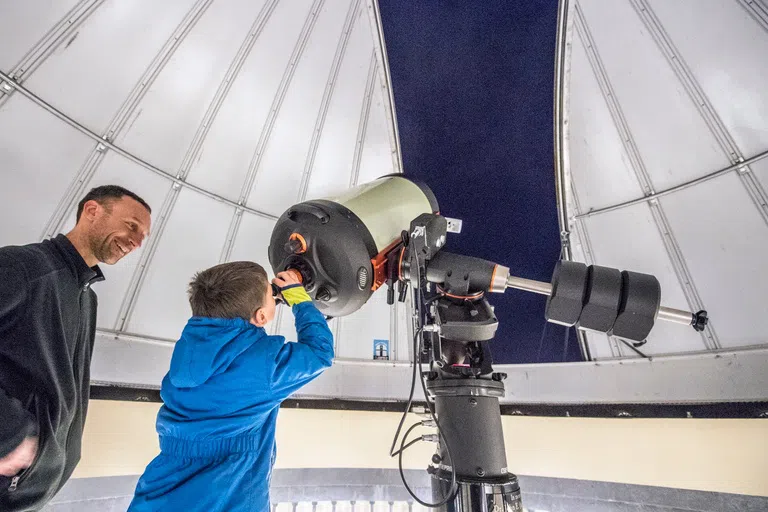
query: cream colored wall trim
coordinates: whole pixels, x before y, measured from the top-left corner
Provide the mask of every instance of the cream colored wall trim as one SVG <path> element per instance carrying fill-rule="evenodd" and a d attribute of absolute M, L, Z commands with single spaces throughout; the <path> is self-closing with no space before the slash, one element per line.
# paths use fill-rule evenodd
<path fill-rule="evenodd" d="M 509 469 L 518 474 L 614 482 L 762 496 L 768 495 L 768 421 L 756 420 L 548 418 L 504 416 L 503 420 Z M 279 416 L 277 468 L 396 468 L 397 460 L 388 458 L 388 450 L 400 415 L 395 413 L 282 409 Z M 90 406 L 85 435 L 82 460 L 75 473 L 75 478 L 139 474 L 159 450 L 154 426 L 159 404 L 93 400 Z M 435 446 L 418 444 L 404 458 L 408 469 L 424 469 Z"/>

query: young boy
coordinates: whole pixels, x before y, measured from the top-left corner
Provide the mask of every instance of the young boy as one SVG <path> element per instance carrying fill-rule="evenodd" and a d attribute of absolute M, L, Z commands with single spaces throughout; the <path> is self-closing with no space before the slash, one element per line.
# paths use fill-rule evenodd
<path fill-rule="evenodd" d="M 269 485 L 276 454 L 275 427 L 280 403 L 298 389 L 318 376 L 333 363 L 333 339 L 325 318 L 316 308 L 295 276 L 288 272 L 280 272 L 272 282 L 281 290 L 282 298 L 294 311 L 298 343 L 285 343 L 283 336 L 269 336 L 263 327 L 274 318 L 276 303 L 266 273 L 260 265 L 250 262 L 233 262 L 215 266 L 197 274 L 189 285 L 189 299 L 193 314 L 175 346 L 169 372 L 162 381 L 161 394 L 164 404 L 159 411 L 156 424 L 161 452 L 147 467 L 138 484 L 128 512 L 161 511 L 269 511 Z"/>

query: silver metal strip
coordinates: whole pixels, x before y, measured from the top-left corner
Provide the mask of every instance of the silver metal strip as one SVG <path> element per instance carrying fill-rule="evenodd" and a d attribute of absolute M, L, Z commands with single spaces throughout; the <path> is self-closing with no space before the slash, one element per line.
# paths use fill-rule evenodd
<path fill-rule="evenodd" d="M 198 0 L 177 27 L 152 61 L 106 129 L 102 139 L 109 141 L 114 141 L 153 84 L 167 62 L 211 4 L 212 0 Z M 106 155 L 106 148 L 101 142 L 97 142 L 78 173 L 74 178 L 45 227 L 41 238 L 52 237 L 63 229 L 68 215 L 84 194 L 84 189 L 90 182 Z"/>
<path fill-rule="evenodd" d="M 591 210 L 587 212 L 575 215 L 573 219 L 580 219 L 603 213 L 614 211 L 623 208 L 660 198 L 669 194 L 683 190 L 705 181 L 713 179 L 732 171 L 739 171 L 743 166 L 751 164 L 768 157 L 768 149 L 742 162 L 737 163 L 706 175 L 652 194 L 614 205 L 602 208 Z"/>
<path fill-rule="evenodd" d="M 633 171 L 644 194 L 648 195 L 654 193 L 653 185 L 626 119 L 611 84 L 580 6 L 577 1 L 574 8 L 576 30 L 585 48 L 587 55 L 605 101 L 628 156 Z M 664 243 L 666 251 L 690 308 L 695 311 L 706 309 L 693 281 L 682 252 L 663 211 L 661 204 L 648 203 L 660 235 Z M 712 327 L 707 325 L 707 333 L 702 335 L 702 341 L 707 349 L 716 348 L 711 342 L 716 342 L 717 337 Z"/>
<path fill-rule="evenodd" d="M 571 15 L 571 4 L 569 0 L 560 0 L 558 7 L 558 15 L 555 52 L 553 122 L 554 144 L 554 163 L 556 198 L 560 233 L 561 251 L 561 258 L 567 260 L 573 260 L 571 244 L 571 229 L 568 212 L 568 201 L 570 189 L 572 185 L 570 178 L 568 104 L 570 96 L 569 81 L 573 32 L 573 21 Z M 586 334 L 577 330 L 577 338 L 582 359 L 588 361 L 592 359 Z"/>
<path fill-rule="evenodd" d="M 568 143 L 566 117 L 568 96 L 567 92 L 568 80 L 568 67 L 570 63 L 570 47 L 569 40 L 572 36 L 569 32 L 569 0 L 559 0 L 555 58 L 554 105 L 554 155 L 556 196 L 558 212 L 558 220 L 564 259 L 568 260 L 572 259 L 570 244 L 570 232 L 568 210 L 568 189 L 570 182 L 568 178 L 570 171 L 567 160 L 568 154 Z"/>
<path fill-rule="evenodd" d="M 768 33 L 768 6 L 760 0 L 736 0 L 752 18 Z"/>
<path fill-rule="evenodd" d="M 369 21 L 371 25 L 375 53 L 379 61 L 378 70 L 380 77 L 380 83 L 384 93 L 385 111 L 389 127 L 390 143 L 394 172 L 404 173 L 395 103 L 388 60 L 381 16 L 378 0 L 366 0 Z"/>
<path fill-rule="evenodd" d="M 345 56 L 351 34 L 357 17 L 360 4 L 360 0 L 353 0 L 350 5 L 332 63 L 312 136 L 297 199 L 300 203 L 306 199 L 316 155 L 329 108 L 335 91 L 342 62 Z"/>
<path fill-rule="evenodd" d="M 81 124 L 52 106 L 24 87 L 12 81 L 8 75 L 0 70 L 0 79 L 4 80 L 21 94 L 56 117 L 81 133 L 95 141 L 99 141 L 107 148 L 112 150 L 136 164 L 158 175 L 171 181 L 175 185 L 190 189 L 207 197 L 243 210 L 261 217 L 276 220 L 276 216 L 242 205 L 192 184 L 184 182 L 173 175 L 147 162 L 116 145 L 104 139 Z"/>
<path fill-rule="evenodd" d="M 744 156 L 722 120 L 717 114 L 715 109 L 712 105 L 679 51 L 676 47 L 646 0 L 631 0 L 632 5 L 640 19 L 653 38 L 661 52 L 687 92 L 694 106 L 704 120 L 728 159 L 734 164 L 740 164 L 738 176 L 764 221 L 768 225 L 768 195 L 744 161 Z"/>
<path fill-rule="evenodd" d="M 373 90 L 376 80 L 376 72 L 378 65 L 376 58 L 375 52 L 372 52 L 367 79 L 359 123 L 358 128 L 349 185 L 351 187 L 357 186 L 359 179 L 359 174 L 362 157 L 370 114 L 373 95 Z"/>
<path fill-rule="evenodd" d="M 214 121 L 225 99 L 255 43 L 269 19 L 276 5 L 278 0 L 273 0 L 263 6 L 227 70 L 189 146 L 176 177 L 181 183 L 185 183 L 192 166 L 196 160 Z M 156 234 L 142 253 L 139 263 L 130 282 L 116 321 L 115 328 L 119 331 L 124 330 L 128 324 L 135 307 L 148 270 L 150 266 L 181 189 L 180 185 L 175 183 L 168 192 L 159 219 L 154 223 Z M 234 216 L 239 219 L 242 217 L 242 209 L 237 209 Z"/>
<path fill-rule="evenodd" d="M 16 83 L 21 84 L 33 74 L 42 64 L 64 41 L 68 41 L 67 45 L 73 41 L 77 34 L 71 36 L 91 14 L 102 4 L 105 0 L 81 0 L 33 46 L 11 70 L 9 75 Z M 0 88 L 0 108 L 7 101 L 15 89 L 9 89 Z"/>

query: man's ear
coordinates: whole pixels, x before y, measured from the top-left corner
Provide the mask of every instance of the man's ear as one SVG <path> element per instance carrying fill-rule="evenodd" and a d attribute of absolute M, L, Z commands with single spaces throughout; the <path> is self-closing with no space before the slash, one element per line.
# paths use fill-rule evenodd
<path fill-rule="evenodd" d="M 96 218 L 97 214 L 102 207 L 97 201 L 93 200 L 88 200 L 83 206 L 83 210 L 81 218 L 86 220 L 91 221 Z"/>
<path fill-rule="evenodd" d="M 266 314 L 262 308 L 258 308 L 253 314 L 251 318 L 251 323 L 258 327 L 263 327 L 267 324 L 268 320 Z"/>

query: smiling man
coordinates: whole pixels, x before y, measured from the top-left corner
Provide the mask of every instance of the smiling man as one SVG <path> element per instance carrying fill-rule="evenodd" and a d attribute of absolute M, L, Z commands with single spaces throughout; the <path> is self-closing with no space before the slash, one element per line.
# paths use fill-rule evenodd
<path fill-rule="evenodd" d="M 112 265 L 140 246 L 149 233 L 151 221 L 151 208 L 139 196 L 119 186 L 109 185 L 92 189 L 78 204 L 76 227 L 67 234 L 38 243 L 0 248 L 0 511 L 38 510 L 58 492 L 71 475 L 80 459 L 81 442 L 89 398 L 90 366 L 96 326 L 97 298 L 90 285 L 104 279 L 98 263 Z"/>

